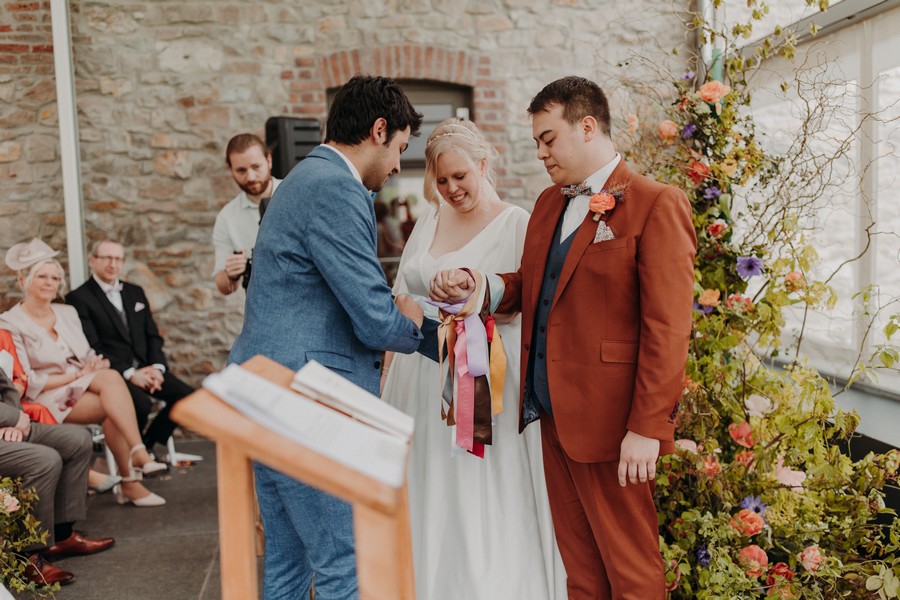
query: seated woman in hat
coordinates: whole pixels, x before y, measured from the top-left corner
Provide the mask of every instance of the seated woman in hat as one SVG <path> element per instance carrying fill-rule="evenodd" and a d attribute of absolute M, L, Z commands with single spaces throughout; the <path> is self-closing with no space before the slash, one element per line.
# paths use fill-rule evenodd
<path fill-rule="evenodd" d="M 27 377 L 26 399 L 45 405 L 59 422 L 88 424 L 99 423 L 103 426 L 106 441 L 114 456 L 120 472 L 128 475 L 122 481 L 119 503 L 129 502 L 142 507 L 159 506 L 165 503 L 164 499 L 146 489 L 140 482 L 142 475 L 166 470 L 165 465 L 154 461 L 142 443 L 130 394 L 120 374 L 109 367 L 109 362 L 90 348 L 74 308 L 53 301 L 62 296 L 65 276 L 61 265 L 53 258 L 59 253 L 40 240 L 35 239 L 13 246 L 6 255 L 6 264 L 18 273 L 18 282 L 24 293 L 23 301 L 0 316 L 0 328 L 10 331 Z"/>

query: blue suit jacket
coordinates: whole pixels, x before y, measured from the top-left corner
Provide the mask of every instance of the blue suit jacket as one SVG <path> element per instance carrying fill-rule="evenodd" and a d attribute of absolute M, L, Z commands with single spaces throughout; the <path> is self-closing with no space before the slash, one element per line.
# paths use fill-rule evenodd
<path fill-rule="evenodd" d="M 247 294 L 244 326 L 231 351 L 229 362 L 242 362 L 260 353 L 295 371 L 313 359 L 377 395 L 379 391 L 381 350 L 414 353 L 423 337 L 419 329 L 396 309 L 377 258 L 374 207 L 367 189 L 353 177 L 347 164 L 332 149 L 318 147 L 291 171 L 275 191 L 262 222 L 253 253 L 253 270 Z"/>

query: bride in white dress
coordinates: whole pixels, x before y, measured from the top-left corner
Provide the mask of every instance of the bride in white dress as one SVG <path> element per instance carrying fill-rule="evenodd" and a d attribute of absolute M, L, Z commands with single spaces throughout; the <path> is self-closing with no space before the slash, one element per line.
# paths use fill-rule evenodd
<path fill-rule="evenodd" d="M 441 385 L 438 364 L 420 354 L 387 356 L 383 399 L 415 418 L 415 432 L 409 471 L 409 492 L 417 599 L 430 600 L 565 600 L 566 577 L 554 538 L 543 470 L 539 427 L 527 428 L 523 436 L 518 434 L 520 315 L 497 317 L 498 329 L 507 358 L 502 412 L 493 419 L 493 445 L 486 446 L 483 460 L 453 446 L 452 430 L 441 418 Z M 472 122 L 450 119 L 439 124 L 426 142 L 425 196 L 433 205 L 419 218 L 402 255 L 394 292 L 427 298 L 430 281 L 437 271 L 467 266 L 485 273 L 513 272 L 519 267 L 529 214 L 524 209 L 501 201 L 492 187 L 494 150 Z M 426 304 L 426 316 L 437 317 L 435 308 Z"/>

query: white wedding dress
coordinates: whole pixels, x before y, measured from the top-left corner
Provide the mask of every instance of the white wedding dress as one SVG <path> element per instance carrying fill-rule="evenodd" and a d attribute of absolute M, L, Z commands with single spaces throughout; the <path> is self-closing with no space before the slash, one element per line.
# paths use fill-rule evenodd
<path fill-rule="evenodd" d="M 451 430 L 441 418 L 441 381 L 438 364 L 421 355 L 395 355 L 383 393 L 384 400 L 415 417 L 415 431 L 409 470 L 409 493 L 417 599 L 432 600 L 564 600 L 566 575 L 554 539 L 542 462 L 540 431 L 535 423 L 519 436 L 517 423 L 520 371 L 520 315 L 498 328 L 508 360 L 501 413 L 494 418 L 492 446 L 486 446 L 483 460 L 452 446 Z M 437 223 L 433 207 L 420 217 L 403 252 L 394 292 L 426 297 L 432 276 L 440 270 L 466 266 L 487 273 L 513 272 L 519 267 L 529 213 L 518 207 L 507 207 L 464 247 L 436 258 L 429 254 Z"/>

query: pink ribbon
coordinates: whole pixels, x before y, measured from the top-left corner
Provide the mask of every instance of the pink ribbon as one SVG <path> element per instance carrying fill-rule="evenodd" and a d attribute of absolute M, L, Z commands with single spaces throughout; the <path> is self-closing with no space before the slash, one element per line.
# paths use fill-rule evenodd
<path fill-rule="evenodd" d="M 456 328 L 457 338 L 454 350 L 456 359 L 457 383 L 456 420 L 456 445 L 471 452 L 474 442 L 474 378 L 468 365 L 468 349 L 466 328 L 464 322 L 456 321 Z"/>

